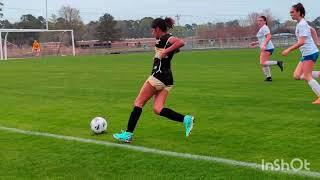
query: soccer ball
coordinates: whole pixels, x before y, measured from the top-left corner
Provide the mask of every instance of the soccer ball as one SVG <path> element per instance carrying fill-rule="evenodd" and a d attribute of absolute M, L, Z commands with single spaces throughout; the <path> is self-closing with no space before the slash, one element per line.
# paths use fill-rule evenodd
<path fill-rule="evenodd" d="M 107 122 L 104 118 L 100 117 L 96 117 L 93 119 L 92 120 L 90 124 L 91 130 L 96 134 L 100 134 L 106 131 L 107 127 Z"/>

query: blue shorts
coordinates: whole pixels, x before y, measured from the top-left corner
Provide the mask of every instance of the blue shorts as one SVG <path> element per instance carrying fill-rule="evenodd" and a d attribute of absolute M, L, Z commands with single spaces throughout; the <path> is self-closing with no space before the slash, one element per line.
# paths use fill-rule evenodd
<path fill-rule="evenodd" d="M 305 61 L 312 60 L 313 62 L 317 62 L 317 60 L 319 56 L 319 52 L 317 52 L 315 53 L 307 56 L 303 56 L 300 61 L 302 62 Z"/>
<path fill-rule="evenodd" d="M 274 51 L 274 49 L 267 49 L 269 50 L 265 50 L 265 51 L 270 53 L 272 55 Z"/>

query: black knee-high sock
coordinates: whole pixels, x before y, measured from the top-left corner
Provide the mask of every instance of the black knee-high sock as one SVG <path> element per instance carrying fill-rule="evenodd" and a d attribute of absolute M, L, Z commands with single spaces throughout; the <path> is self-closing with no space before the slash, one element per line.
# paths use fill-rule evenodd
<path fill-rule="evenodd" d="M 160 116 L 162 116 L 168 118 L 168 119 L 173 120 L 179 122 L 183 122 L 184 120 L 184 115 L 183 115 L 172 110 L 167 108 L 163 108 L 161 112 L 160 111 Z"/>
<path fill-rule="evenodd" d="M 136 106 L 136 108 L 135 106 L 131 114 L 129 119 L 127 128 L 127 132 L 129 132 L 133 133 L 134 130 L 139 119 L 142 112 L 142 108 Z"/>

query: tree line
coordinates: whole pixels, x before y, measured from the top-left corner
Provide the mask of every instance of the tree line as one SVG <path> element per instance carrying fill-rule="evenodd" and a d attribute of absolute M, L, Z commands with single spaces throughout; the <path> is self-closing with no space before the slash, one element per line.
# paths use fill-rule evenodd
<path fill-rule="evenodd" d="M 150 25 L 154 18 L 150 17 L 145 17 L 138 20 L 117 20 L 110 14 L 106 13 L 97 20 L 85 24 L 80 16 L 80 12 L 78 9 L 67 6 L 62 6 L 56 15 L 54 14 L 48 19 L 49 29 L 73 29 L 75 33 L 75 41 L 88 40 L 113 41 L 131 38 L 151 38 L 151 29 Z M 240 20 L 234 20 L 226 22 L 222 22 L 202 24 L 187 24 L 183 26 L 175 26 L 172 32 L 175 35 L 181 37 L 188 37 L 195 36 L 198 38 L 208 39 L 227 38 L 233 38 L 254 36 L 257 30 L 256 21 L 257 17 L 263 14 L 267 17 L 273 33 L 293 33 L 295 24 L 294 22 L 289 20 L 283 23 L 274 18 L 270 10 L 264 10 L 259 13 L 255 12 L 249 14 L 247 18 Z M 41 16 L 37 17 L 31 14 L 25 14 L 27 15 L 22 15 L 19 21 L 13 23 L 6 20 L 1 20 L 0 23 L 1 28 L 30 29 L 42 29 L 46 28 L 46 22 L 45 18 Z M 59 41 L 61 35 L 43 36 L 41 37 L 40 33 L 15 33 L 9 36 L 9 41 L 19 45 L 29 43 L 35 39 Z M 313 27 L 320 27 L 320 16 L 310 23 Z M 0 18 L 3 14 L 1 12 L 3 4 L 0 2 Z"/>

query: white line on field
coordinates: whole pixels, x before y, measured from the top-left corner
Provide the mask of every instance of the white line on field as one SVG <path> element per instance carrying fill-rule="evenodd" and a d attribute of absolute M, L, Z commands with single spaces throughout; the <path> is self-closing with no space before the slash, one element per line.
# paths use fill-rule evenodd
<path fill-rule="evenodd" d="M 75 141 L 84 143 L 88 143 L 102 145 L 110 147 L 114 147 L 131 150 L 141 152 L 156 154 L 166 156 L 196 160 L 206 161 L 235 166 L 245 167 L 263 171 L 261 164 L 245 162 L 217 157 L 209 156 L 198 155 L 185 153 L 181 153 L 169 151 L 160 150 L 156 149 L 124 144 L 120 144 L 103 141 L 96 140 L 76 137 L 60 135 L 48 133 L 31 131 L 23 130 L 19 129 L 0 126 L 0 130 L 16 133 L 28 135 L 47 137 L 64 140 L 71 141 Z M 320 172 L 306 171 L 303 170 L 299 171 L 284 171 L 278 170 L 280 171 L 272 171 L 279 173 L 297 175 L 307 177 L 313 177 L 320 178 Z"/>

